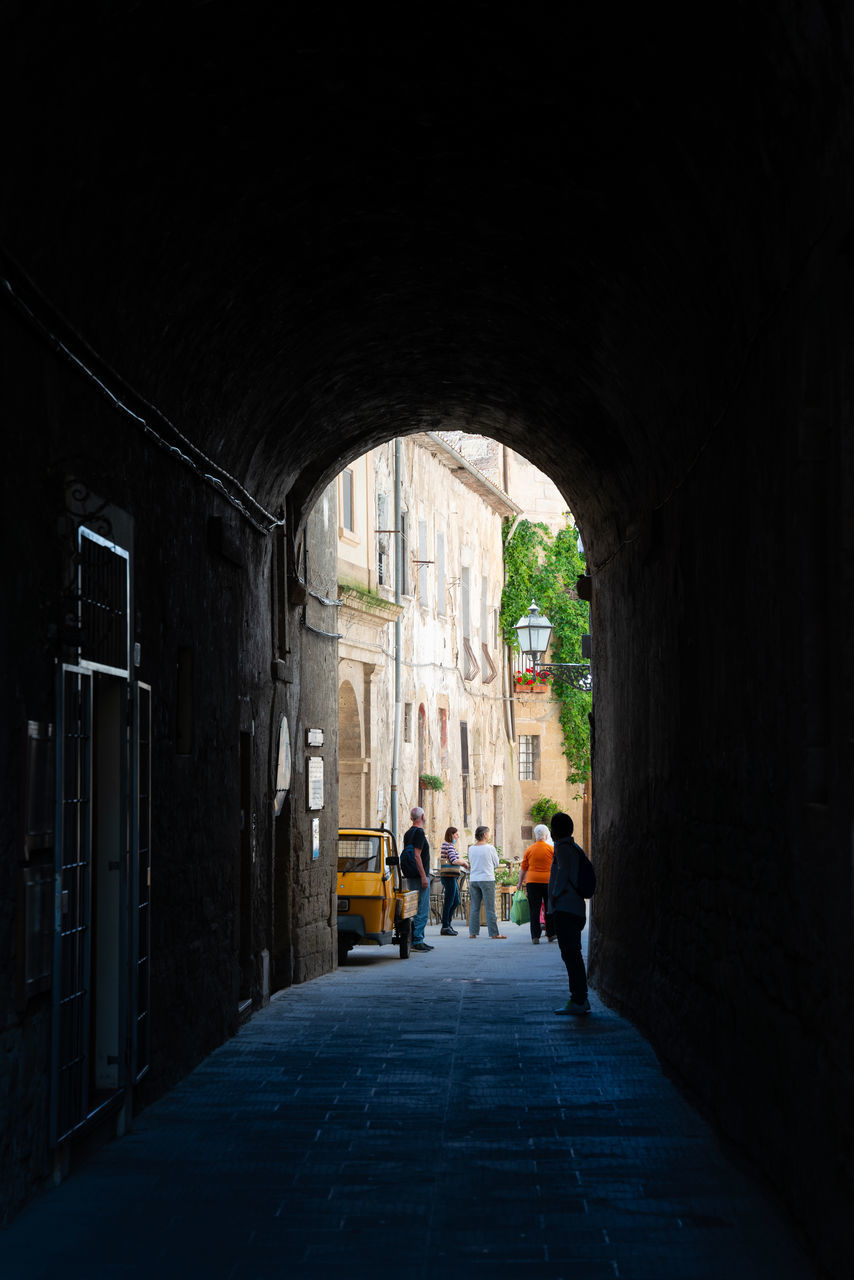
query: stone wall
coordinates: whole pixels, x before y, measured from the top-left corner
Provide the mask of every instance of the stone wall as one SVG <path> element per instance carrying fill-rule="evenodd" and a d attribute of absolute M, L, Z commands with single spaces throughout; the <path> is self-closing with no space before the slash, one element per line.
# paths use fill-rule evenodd
<path fill-rule="evenodd" d="M 335 533 L 336 502 L 333 486 L 328 487 L 306 520 L 304 542 L 308 550 L 304 564 L 306 584 L 310 593 L 306 602 L 295 667 L 300 673 L 298 703 L 292 703 L 294 720 L 293 748 L 294 764 L 290 811 L 291 860 L 289 869 L 293 927 L 291 944 L 294 982 L 306 981 L 334 968 L 337 932 L 337 909 L 335 899 L 338 816 L 337 638 L 340 622 L 338 606 L 327 602 L 337 600 L 337 549 Z M 308 807 L 309 760 L 323 761 L 323 807 L 319 810 Z M 320 729 L 323 745 L 309 745 L 308 732 Z M 312 841 L 312 822 L 319 822 L 319 855 Z M 274 985 L 285 985 L 283 974 Z"/>
<path fill-rule="evenodd" d="M 840 283 L 792 304 L 806 314 L 822 309 L 821 336 L 803 334 L 799 355 L 792 314 L 766 340 L 710 452 L 594 581 L 593 626 L 596 689 L 594 849 L 599 885 L 594 903 L 592 969 L 598 991 L 639 1023 L 695 1099 L 788 1197 L 792 1212 L 839 1274 L 844 1274 L 845 1204 L 852 1201 L 852 1168 L 845 1159 L 825 1166 L 830 1147 L 850 1152 L 854 1133 L 850 1071 L 851 872 L 838 853 L 851 814 L 845 723 L 850 724 L 850 681 L 834 708 L 826 695 L 838 675 L 839 601 L 852 598 L 850 514 L 854 492 L 850 429 L 837 407 L 847 403 L 852 374 L 849 314 L 839 315 L 839 296 L 849 272 L 840 262 Z M 835 339 L 827 333 L 827 321 L 840 324 Z"/>
<path fill-rule="evenodd" d="M 134 676 L 152 687 L 151 1069 L 136 1091 L 136 1107 L 161 1093 L 237 1029 L 241 1001 L 257 1008 L 276 987 L 326 973 L 333 965 L 335 833 L 337 827 L 336 610 L 317 599 L 335 596 L 335 539 L 325 495 L 296 538 L 296 559 L 287 575 L 273 534 L 256 530 L 194 471 L 154 444 L 128 415 L 116 415 L 90 381 L 53 354 L 7 311 L 1 314 L 12 437 L 4 500 L 4 547 L 10 563 L 37 565 L 7 598 L 2 657 L 12 679 L 2 682 L 2 832 L 0 935 L 2 1009 L 0 1191 L 5 1213 L 13 1212 L 42 1180 L 67 1164 L 67 1150 L 52 1152 L 48 1133 L 51 992 L 20 1002 L 16 989 L 22 962 L 21 866 L 26 721 L 55 722 L 55 661 L 74 661 L 76 651 L 68 647 L 62 586 L 69 524 L 69 477 L 75 478 L 76 504 L 132 530 L 132 645 L 139 645 Z M 282 814 L 272 817 L 280 716 L 289 718 L 294 774 Z M 307 809 L 308 755 L 324 759 L 323 809 Z M 272 604 L 274 578 L 289 595 L 287 637 L 277 643 Z M 179 739 L 179 666 L 188 682 Z M 323 746 L 308 748 L 306 729 L 321 729 Z M 312 817 L 319 819 L 319 857 L 313 857 Z M 241 790 L 241 752 L 247 752 L 247 783 Z"/>

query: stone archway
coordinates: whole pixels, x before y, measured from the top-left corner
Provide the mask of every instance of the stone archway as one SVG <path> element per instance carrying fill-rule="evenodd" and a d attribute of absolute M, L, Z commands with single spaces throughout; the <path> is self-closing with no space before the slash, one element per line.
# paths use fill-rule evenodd
<path fill-rule="evenodd" d="M 488 43 L 462 19 L 448 48 L 359 48 L 295 30 L 281 40 L 221 5 L 194 6 L 192 24 L 161 27 L 144 6 L 69 7 L 15 6 L 3 83 L 8 119 L 31 105 L 4 152 L 2 321 L 8 421 L 5 547 L 14 605 L 4 616 L 2 701 L 6 900 L 25 902 L 16 796 L 27 793 L 21 726 L 55 723 L 53 671 L 80 651 L 78 602 L 58 566 L 81 518 L 120 509 L 134 530 L 134 608 L 128 611 L 129 665 L 157 692 L 153 712 L 153 849 L 178 851 L 152 920 L 159 1065 L 139 1087 L 155 1093 L 236 1029 L 239 959 L 231 945 L 236 850 L 246 843 L 257 991 L 270 955 L 274 985 L 320 974 L 333 964 L 330 856 L 338 813 L 337 607 L 327 481 L 368 446 L 415 429 L 473 427 L 527 454 L 553 478 L 578 518 L 588 552 L 596 688 L 592 846 L 600 868 L 594 970 L 602 994 L 631 1013 L 728 1134 L 741 1140 L 809 1220 L 827 1258 L 841 1258 L 854 1148 L 850 777 L 852 699 L 847 619 L 851 602 L 851 246 L 854 109 L 847 59 L 854 31 L 847 6 L 806 1 L 803 10 L 743 5 L 703 36 L 628 14 L 616 30 L 596 8 L 574 6 L 565 31 L 521 55 L 517 29 Z M 11 979 L 4 1011 L 18 1052 L 37 1061 L 45 1046 L 36 1004 L 18 1009 Z M 275 733 L 284 715 L 293 726 L 293 783 L 279 818 L 271 805 Z M 10 1195 L 44 1177 L 44 1153 L 3 1173 Z M 235 763 L 244 734 L 252 775 L 242 789 Z M 9 909 L 0 950 L 13 955 L 18 921 Z M 25 1081 L 22 1116 L 41 1106 L 36 1079 Z M 191 751 L 176 750 L 176 723 L 194 726 Z M 23 1120 L 9 1148 L 30 1149 Z M 178 691 L 179 652 L 193 678 Z M 270 126 L 288 143 L 270 151 Z"/>

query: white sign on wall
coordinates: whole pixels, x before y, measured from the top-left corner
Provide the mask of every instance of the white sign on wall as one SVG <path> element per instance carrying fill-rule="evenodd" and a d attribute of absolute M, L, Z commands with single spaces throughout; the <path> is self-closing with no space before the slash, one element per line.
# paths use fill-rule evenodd
<path fill-rule="evenodd" d="M 307 776 L 308 793 L 307 806 L 309 810 L 323 809 L 324 799 L 324 762 L 322 757 L 309 757 Z"/>

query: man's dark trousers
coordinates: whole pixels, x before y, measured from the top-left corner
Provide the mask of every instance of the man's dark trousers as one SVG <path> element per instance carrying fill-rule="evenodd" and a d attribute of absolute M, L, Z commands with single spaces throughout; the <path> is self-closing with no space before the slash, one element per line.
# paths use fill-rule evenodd
<path fill-rule="evenodd" d="M 587 979 L 581 948 L 581 934 L 585 925 L 585 918 L 563 911 L 555 911 L 553 916 L 560 952 L 567 971 L 569 982 L 570 996 L 574 1003 L 584 1004 L 588 996 Z"/>

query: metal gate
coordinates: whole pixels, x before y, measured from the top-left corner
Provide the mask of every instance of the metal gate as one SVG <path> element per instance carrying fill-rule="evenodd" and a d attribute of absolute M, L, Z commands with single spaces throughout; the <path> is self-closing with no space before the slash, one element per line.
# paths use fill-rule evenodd
<path fill-rule="evenodd" d="M 92 971 L 98 920 L 93 918 L 94 884 L 105 855 L 93 848 L 94 801 L 98 768 L 104 748 L 97 745 L 99 719 L 92 672 L 84 667 L 65 666 L 60 671 L 57 695 L 57 753 L 51 1109 L 51 1139 L 54 1146 L 70 1136 L 108 1101 L 120 1097 L 128 1082 L 137 1083 L 150 1067 L 151 1055 L 150 983 L 151 757 L 151 688 L 144 684 L 129 685 L 122 699 L 121 765 L 109 775 L 121 816 L 121 865 L 110 863 L 107 874 L 120 874 L 116 903 L 118 978 L 114 1006 L 118 1014 L 114 1075 L 106 1093 L 93 1068 L 93 1045 L 98 1039 L 98 975 Z"/>
<path fill-rule="evenodd" d="M 72 1132 L 88 1115 L 90 1019 L 92 800 L 92 764 L 93 678 L 90 671 L 74 667 L 61 668 L 57 693 L 55 871 L 51 1123 L 51 1136 L 54 1146 Z"/>
<path fill-rule="evenodd" d="M 131 1025 L 131 1080 L 137 1083 L 149 1069 L 151 1054 L 151 1016 L 150 1003 L 151 971 L 150 954 L 151 932 L 150 894 L 151 878 L 151 690 L 149 685 L 138 683 L 134 686 L 133 711 L 131 721 L 132 746 L 131 847 Z"/>

